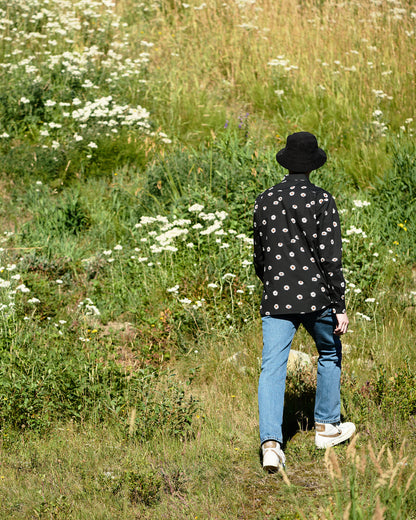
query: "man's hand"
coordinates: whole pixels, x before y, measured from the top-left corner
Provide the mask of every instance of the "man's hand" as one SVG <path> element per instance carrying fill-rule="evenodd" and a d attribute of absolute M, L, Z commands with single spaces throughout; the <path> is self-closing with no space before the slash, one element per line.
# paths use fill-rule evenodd
<path fill-rule="evenodd" d="M 337 321 L 337 325 L 334 331 L 335 336 L 336 335 L 342 335 L 346 333 L 348 328 L 349 322 L 349 320 L 347 314 L 336 314 Z"/>

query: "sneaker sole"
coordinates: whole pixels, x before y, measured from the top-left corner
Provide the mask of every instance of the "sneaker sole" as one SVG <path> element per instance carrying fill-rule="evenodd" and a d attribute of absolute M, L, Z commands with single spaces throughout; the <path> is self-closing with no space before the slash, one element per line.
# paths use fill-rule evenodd
<path fill-rule="evenodd" d="M 267 466 L 263 466 L 263 470 L 268 473 L 278 473 L 280 468 L 283 470 L 284 470 L 284 467 L 280 466 L 276 467 L 277 466 L 265 465 Z"/>
<path fill-rule="evenodd" d="M 284 470 L 285 466 L 277 456 L 270 456 L 270 454 L 267 454 L 263 461 L 263 469 L 267 472 L 271 473 L 275 473 L 279 471 L 280 468 Z"/>

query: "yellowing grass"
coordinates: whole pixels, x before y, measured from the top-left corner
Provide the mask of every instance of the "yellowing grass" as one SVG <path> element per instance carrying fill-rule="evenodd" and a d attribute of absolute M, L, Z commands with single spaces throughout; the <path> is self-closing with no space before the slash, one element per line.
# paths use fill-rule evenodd
<path fill-rule="evenodd" d="M 412 135 L 415 98 L 415 35 L 416 9 L 398 0 L 393 2 L 363 1 L 359 2 L 260 0 L 254 2 L 210 0 L 204 3 L 192 2 L 185 8 L 181 2 L 162 2 L 162 8 L 154 10 L 149 25 L 139 14 L 133 19 L 131 2 L 120 0 L 118 8 L 136 28 L 131 34 L 139 40 L 145 37 L 153 43 L 151 69 L 153 80 L 150 97 L 155 111 L 160 113 L 165 125 L 187 141 L 197 139 L 221 128 L 227 119 L 237 122 L 238 115 L 249 114 L 250 137 L 278 145 L 292 131 L 307 129 L 316 133 L 332 153 L 345 159 L 344 167 L 354 176 L 361 158 L 362 178 L 372 178 L 386 163 L 384 146 L 379 146 L 386 134 Z"/>

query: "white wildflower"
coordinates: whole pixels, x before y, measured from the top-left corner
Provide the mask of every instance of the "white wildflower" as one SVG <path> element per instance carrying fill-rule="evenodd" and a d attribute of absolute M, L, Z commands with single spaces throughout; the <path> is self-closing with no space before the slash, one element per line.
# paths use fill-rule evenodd
<path fill-rule="evenodd" d="M 362 318 L 367 321 L 371 321 L 371 318 L 368 316 L 362 313 L 358 312 L 356 312 L 356 315 Z"/>
<path fill-rule="evenodd" d="M 370 205 L 371 203 L 367 201 L 358 200 L 354 200 L 353 203 L 355 207 L 359 207 L 360 208 L 365 207 Z"/>
<path fill-rule="evenodd" d="M 224 211 L 216 211 L 215 214 L 220 220 L 224 220 L 228 217 L 228 213 Z"/>
<path fill-rule="evenodd" d="M 215 221 L 212 225 L 205 229 L 200 232 L 201 235 L 208 235 L 218 230 L 222 225 L 221 221 Z"/>

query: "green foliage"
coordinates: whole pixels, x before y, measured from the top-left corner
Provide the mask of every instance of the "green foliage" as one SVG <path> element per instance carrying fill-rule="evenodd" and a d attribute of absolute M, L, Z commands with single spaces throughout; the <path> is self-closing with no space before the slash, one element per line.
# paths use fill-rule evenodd
<path fill-rule="evenodd" d="M 23 240 L 29 240 L 34 244 L 44 247 L 48 242 L 53 241 L 64 243 L 68 238 L 82 234 L 91 226 L 91 219 L 90 212 L 78 191 L 67 191 L 57 197 L 53 195 L 49 189 L 43 186 L 40 186 L 36 188 L 32 188 L 34 193 L 29 203 L 34 213 L 33 219 L 22 227 Z"/>
<path fill-rule="evenodd" d="M 191 200 L 216 206 L 217 210 L 227 210 L 232 216 L 232 224 L 238 231 L 246 231 L 250 228 L 252 219 L 252 206 L 256 196 L 268 187 L 278 182 L 276 162 L 267 151 L 259 152 L 254 142 L 242 140 L 244 129 L 237 131 L 231 129 L 219 135 L 208 143 L 196 149 L 189 148 L 177 149 L 166 157 L 162 157 L 150 166 L 145 173 L 146 183 L 140 200 L 144 214 L 179 212 L 183 213 Z"/>
<path fill-rule="evenodd" d="M 374 385 L 374 397 L 375 401 L 381 408 L 385 414 L 393 414 L 403 420 L 407 420 L 412 416 L 416 415 L 416 374 L 407 362 L 406 366 L 397 370 L 393 375 L 388 376 L 385 369 L 382 370 Z"/>
<path fill-rule="evenodd" d="M 96 350 L 86 351 L 74 337 L 72 342 L 60 342 L 55 334 L 56 344 L 51 346 L 39 344 L 36 340 L 22 342 L 9 348 L 10 341 L 3 341 L 2 346 L 3 353 L 0 368 L 0 385 L 2 396 L 1 421 L 14 427 L 42 429 L 49 427 L 57 418 L 81 420 L 89 417 L 101 420 L 110 415 L 119 413 L 129 400 L 137 395 L 139 381 L 130 383 L 125 372 L 110 359 L 103 359 L 103 353 Z"/>
<path fill-rule="evenodd" d="M 413 143 L 406 143 L 394 142 L 390 152 L 393 158 L 393 165 L 374 184 L 374 191 L 371 198 L 377 206 L 377 214 L 382 216 L 379 223 L 379 240 L 385 241 L 395 237 L 401 252 L 409 254 L 416 241 L 416 227 L 415 223 L 416 205 L 416 148 Z"/>
<path fill-rule="evenodd" d="M 414 277 L 416 149 L 412 141 L 414 96 L 411 68 L 413 19 L 409 1 L 393 9 L 384 2 L 371 2 L 371 22 L 366 24 L 367 2 L 334 4 L 322 1 L 280 4 L 289 23 L 279 27 L 282 10 L 273 4 L 244 2 L 189 5 L 176 0 L 148 2 L 89 2 L 0 1 L 1 20 L 0 129 L 1 180 L 0 281 L 0 409 L 1 435 L 0 516 L 7 518 L 129 518 L 146 517 L 304 518 L 371 518 L 408 518 L 415 509 L 413 446 L 399 448 L 403 434 L 415 436 L 416 382 L 410 359 L 403 369 L 402 360 L 414 337 L 415 283 Z M 348 306 L 351 323 L 342 387 L 343 415 L 356 423 L 360 435 L 395 451 L 356 444 L 337 448 L 338 459 L 323 459 L 313 448 L 313 409 L 316 380 L 313 367 L 288 372 L 285 408 L 289 487 L 261 475 L 256 456 L 257 426 L 255 396 L 260 354 L 258 305 L 261 288 L 252 268 L 251 222 L 254 198 L 286 174 L 276 163 L 275 154 L 291 131 L 312 130 L 330 159 L 310 179 L 333 194 L 341 211 Z M 231 371 L 227 359 L 236 359 L 236 350 L 247 365 Z M 192 492 L 184 499 L 186 475 L 192 475 Z M 66 446 L 51 448 L 49 436 Z M 203 408 L 204 419 L 196 430 L 196 419 Z M 45 450 L 44 460 L 32 447 Z"/>
<path fill-rule="evenodd" d="M 19 181 L 25 180 L 30 183 L 40 180 L 44 182 L 52 182 L 58 179 L 62 182 L 67 180 L 68 174 L 66 169 L 68 164 L 68 156 L 66 152 L 62 150 L 56 150 L 49 148 L 45 148 L 25 142 L 14 146 L 2 146 L 2 162 L 1 171 L 7 175 Z"/>
<path fill-rule="evenodd" d="M 150 469 L 150 470 L 138 472 L 134 471 L 127 472 L 124 476 L 124 479 L 127 487 L 129 499 L 132 503 L 142 503 L 146 506 L 151 506 L 157 503 L 160 499 L 160 493 L 163 485 L 163 481 L 159 473 Z"/>
<path fill-rule="evenodd" d="M 150 439 L 159 431 L 166 435 L 183 439 L 192 438 L 194 434 L 192 427 L 193 419 L 196 413 L 199 409 L 199 404 L 197 400 L 192 397 L 187 397 L 184 390 L 180 388 L 175 384 L 171 384 L 167 390 L 154 391 L 154 388 L 150 387 L 146 393 L 144 399 L 138 402 L 137 415 L 133 430 L 134 434 L 141 439 Z"/>
<path fill-rule="evenodd" d="M 166 435 L 177 436 L 187 436 L 192 430 L 192 419 L 198 405 L 192 397 L 186 397 L 183 388 L 172 382 L 167 390 L 159 394 L 155 393 L 160 385 L 160 376 L 150 367 L 139 369 L 132 373 L 126 371 L 100 343 L 92 344 L 88 349 L 74 331 L 63 336 L 58 327 L 37 327 L 31 332 L 13 328 L 13 322 L 9 321 L 8 325 L 3 321 L 1 341 L 0 382 L 1 403 L 0 416 L 3 425 L 15 428 L 25 428 L 43 431 L 49 428 L 56 420 L 70 420 L 79 421 L 92 420 L 98 422 L 106 420 L 124 423 L 127 435 L 128 410 L 133 406 L 137 411 L 137 430 L 143 438 L 151 438 L 162 427 Z M 41 339 L 46 333 L 49 343 L 44 343 Z"/>

